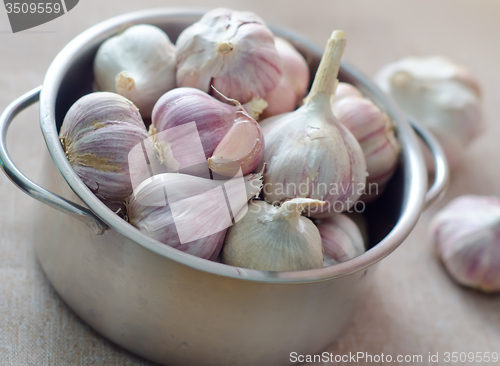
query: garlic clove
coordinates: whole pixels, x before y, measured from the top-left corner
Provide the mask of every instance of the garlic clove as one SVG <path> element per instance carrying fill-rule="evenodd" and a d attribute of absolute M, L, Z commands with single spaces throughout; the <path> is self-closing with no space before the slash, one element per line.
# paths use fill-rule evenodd
<path fill-rule="evenodd" d="M 454 280 L 460 284 L 487 292 L 500 292 L 500 199 L 496 197 L 489 197 L 466 195 L 454 199 L 434 216 L 431 222 L 429 231 L 436 244 L 438 253 L 446 269 Z"/>
<path fill-rule="evenodd" d="M 308 214 L 313 216 L 345 211 L 354 204 L 364 191 L 366 180 L 366 162 L 360 146 L 351 132 L 336 119 L 331 110 L 330 99 L 336 85 L 341 56 L 345 45 L 345 34 L 341 31 L 337 31 L 332 34 L 322 59 L 311 90 L 303 105 L 295 111 L 270 118 L 261 122 L 266 144 L 263 161 L 268 164 L 264 179 L 265 185 L 263 192 L 267 202 L 278 203 L 297 197 L 312 198 L 328 202 L 322 208 Z"/>
<path fill-rule="evenodd" d="M 462 159 L 464 148 L 482 132 L 482 120 L 480 104 L 480 90 L 478 82 L 470 72 L 464 68 L 443 57 L 434 56 L 432 57 L 411 57 L 402 59 L 386 66 L 379 71 L 376 77 L 376 81 L 383 91 L 390 95 L 407 114 L 422 123 L 432 131 L 441 143 L 447 157 L 450 167 L 456 167 Z M 432 166 L 428 169 L 433 170 Z"/>
<path fill-rule="evenodd" d="M 336 93 L 332 106 L 332 110 L 334 114 L 343 125 L 347 127 L 360 144 L 366 160 L 368 176 L 366 183 L 366 188 L 364 200 L 371 200 L 377 197 L 384 189 L 386 184 L 389 180 L 397 167 L 401 149 L 395 135 L 392 123 L 386 114 L 381 111 L 374 103 L 367 99 L 362 97 L 361 93 L 357 89 L 350 85 L 345 83 L 339 83 L 340 91 L 340 99 Z"/>
<path fill-rule="evenodd" d="M 238 107 L 223 103 L 204 92 L 194 88 L 176 88 L 164 94 L 157 102 L 153 110 L 152 120 L 152 124 L 157 134 L 175 127 L 180 126 L 194 122 L 196 126 L 202 144 L 206 159 L 212 156 L 213 152 L 233 125 L 237 116 Z M 168 133 L 157 136 L 160 142 L 164 136 L 168 136 Z"/>
<path fill-rule="evenodd" d="M 316 224 L 321 236 L 325 259 L 323 265 L 331 265 L 347 261 L 356 257 L 365 252 L 365 246 L 363 236 L 359 228 L 350 218 L 343 214 L 336 214 L 328 218 L 317 220 Z"/>
<path fill-rule="evenodd" d="M 245 209 L 248 200 L 259 192 L 262 184 L 262 174 L 256 174 L 232 179 L 225 181 L 218 181 L 177 173 L 166 173 L 151 177 L 143 182 L 135 189 L 128 206 L 128 212 L 129 222 L 141 231 L 155 239 L 174 248 L 205 259 L 216 259 L 220 251 L 226 231 L 241 210 Z"/>
<path fill-rule="evenodd" d="M 212 157 L 208 159 L 208 164 L 211 170 L 216 173 L 221 175 L 230 177 L 234 176 L 235 169 L 241 168 L 243 175 L 250 173 L 258 166 L 262 159 L 264 152 L 264 136 L 259 124 L 242 109 L 237 112 L 237 117 L 234 124 L 216 148 Z"/>
<path fill-rule="evenodd" d="M 154 26 L 142 24 L 130 27 L 122 33 L 106 40 L 99 48 L 94 60 L 94 73 L 97 84 L 100 90 L 118 93 L 131 100 L 139 109 L 144 118 L 151 116 L 152 109 L 159 97 L 169 90 L 176 87 L 175 73 L 176 69 L 175 48 L 164 31 Z"/>
<path fill-rule="evenodd" d="M 138 110 L 132 102 L 117 94 L 105 92 L 98 92 L 85 95 L 72 105 L 65 117 L 59 135 L 64 150 L 69 161 L 76 173 L 95 195 L 104 202 L 109 202 L 111 206 L 116 207 L 115 202 L 121 204 L 132 192 L 132 181 L 148 178 L 148 169 L 146 165 L 141 165 L 134 171 L 129 170 L 129 154 L 136 145 L 140 145 L 149 138 L 147 132 Z"/>
<path fill-rule="evenodd" d="M 283 73 L 280 81 L 278 85 L 274 90 L 267 94 L 264 98 L 269 104 L 268 108 L 263 113 L 262 118 L 265 118 L 292 111 L 296 108 L 306 94 L 309 83 L 310 73 L 308 64 L 304 58 L 295 48 L 290 42 L 280 37 L 275 37 L 275 46 L 282 60 L 282 65 Z"/>
<path fill-rule="evenodd" d="M 287 271 L 311 269 L 322 267 L 323 259 L 323 252 L 321 244 L 321 238 L 318 230 L 312 221 L 300 215 L 302 211 L 323 206 L 326 203 L 316 200 L 298 198 L 286 202 L 280 207 L 273 206 L 263 201 L 252 201 L 249 205 L 247 214 L 230 228 L 227 233 L 223 249 L 223 262 L 230 265 L 245 268 L 269 271 Z"/>
<path fill-rule="evenodd" d="M 247 103 L 255 97 L 262 97 L 275 88 L 281 77 L 281 59 L 274 44 L 274 37 L 261 18 L 250 12 L 234 11 L 222 8 L 217 8 L 206 13 L 200 20 L 184 30 L 179 36 L 176 43 L 177 51 L 177 86 L 197 88 L 207 93 L 213 94 L 212 86 L 229 98 L 235 99 L 242 103 Z"/>

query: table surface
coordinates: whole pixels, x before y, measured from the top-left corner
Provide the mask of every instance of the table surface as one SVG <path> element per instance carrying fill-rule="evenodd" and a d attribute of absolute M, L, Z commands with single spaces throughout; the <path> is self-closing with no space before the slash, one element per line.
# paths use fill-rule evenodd
<path fill-rule="evenodd" d="M 358 311 L 344 335 L 326 350 L 341 355 L 351 352 L 366 352 L 372 355 L 423 355 L 425 365 L 449 365 L 444 360 L 444 352 L 500 352 L 500 296 L 482 294 L 456 285 L 448 276 L 436 258 L 433 247 L 425 232 L 432 214 L 453 197 L 467 193 L 500 196 L 499 142 L 500 130 L 500 77 L 499 26 L 500 2 L 493 0 L 377 0 L 369 1 L 351 0 L 273 1 L 183 0 L 182 6 L 203 7 L 225 6 L 236 9 L 254 11 L 269 22 L 287 27 L 303 34 L 317 44 L 324 44 L 333 29 L 345 29 L 348 39 L 345 58 L 371 76 L 386 63 L 408 55 L 445 55 L 467 66 L 477 75 L 483 88 L 486 133 L 470 145 L 461 166 L 453 172 L 451 186 L 444 200 L 423 213 L 417 226 L 405 242 L 392 254 L 380 263 L 369 290 L 363 298 Z M 49 283 L 36 260 L 29 228 L 25 224 L 33 200 L 17 189 L 4 175 L 0 173 L 0 365 L 44 364 L 71 365 L 151 365 L 146 361 L 133 355 L 104 339 L 85 324 L 63 303 Z M 139 9 L 175 5 L 179 3 L 156 0 L 82 0 L 72 11 L 56 20 L 28 31 L 12 35 L 5 10 L 0 6 L 0 110 L 4 108 L 15 98 L 41 84 L 45 73 L 51 61 L 67 42 L 89 27 L 112 16 Z M 9 134 L 8 145 L 14 160 L 21 170 L 36 182 L 43 174 L 38 157 L 45 147 L 38 125 L 37 107 L 32 107 L 17 119 Z M 439 362 L 429 363 L 427 355 L 439 353 Z"/>

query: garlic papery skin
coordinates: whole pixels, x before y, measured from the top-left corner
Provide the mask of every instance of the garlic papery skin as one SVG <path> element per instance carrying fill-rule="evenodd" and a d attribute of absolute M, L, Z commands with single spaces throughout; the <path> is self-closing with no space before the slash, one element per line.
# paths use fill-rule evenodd
<path fill-rule="evenodd" d="M 321 236 L 325 259 L 323 265 L 326 266 L 344 262 L 360 255 L 365 252 L 365 245 L 362 233 L 356 224 L 350 218 L 343 214 L 336 214 L 328 218 L 317 220 L 316 224 Z"/>
<path fill-rule="evenodd" d="M 364 97 L 362 93 L 357 88 L 352 85 L 348 83 L 342 82 L 338 82 L 336 90 L 334 95 L 332 98 L 332 104 L 341 101 L 342 99 L 351 97 L 356 98 L 362 98 Z"/>
<path fill-rule="evenodd" d="M 177 85 L 183 87 L 193 87 L 214 95 L 211 85 L 227 97 L 238 100 L 242 104 L 249 102 L 254 97 L 262 97 L 272 90 L 277 86 L 282 74 L 280 57 L 274 43 L 274 37 L 261 18 L 250 12 L 235 11 L 223 8 L 217 8 L 206 13 L 200 20 L 184 30 L 180 35 L 176 43 L 177 53 Z"/>
<path fill-rule="evenodd" d="M 342 53 L 345 43 L 345 34 L 341 31 L 335 31 L 328 43 L 310 92 L 303 105 L 295 111 L 267 119 L 261 122 L 266 144 L 263 161 L 268 165 L 265 173 L 263 193 L 266 201 L 275 204 L 297 197 L 310 198 L 326 201 L 324 206 L 318 208 L 318 212 L 309 212 L 307 216 L 344 211 L 351 207 L 364 191 L 366 179 L 366 162 L 360 146 L 351 132 L 334 117 L 330 104 L 330 98 L 334 92 Z"/>
<path fill-rule="evenodd" d="M 154 104 L 165 92 L 176 87 L 176 70 L 175 47 L 170 40 L 167 34 L 157 27 L 143 24 L 130 27 L 123 32 L 105 41 L 99 48 L 94 60 L 94 73 L 97 84 L 100 90 L 119 93 L 129 99 L 139 108 L 141 115 L 145 118 L 150 117 Z"/>
<path fill-rule="evenodd" d="M 464 68 L 443 57 L 434 56 L 432 57 L 411 57 L 402 59 L 386 66 L 379 71 L 375 79 L 380 88 L 394 99 L 404 112 L 430 129 L 441 143 L 446 154 L 450 167 L 457 166 L 463 156 L 464 147 L 470 143 L 482 131 L 482 122 L 479 86 L 473 75 Z"/>
<path fill-rule="evenodd" d="M 203 92 L 194 88 L 185 88 L 181 87 L 172 90 L 163 95 L 157 102 L 154 108 L 152 118 L 152 124 L 158 133 L 162 132 L 174 127 L 181 126 L 188 123 L 195 122 L 204 151 L 206 159 L 212 156 L 216 148 L 234 124 L 236 120 L 240 115 L 236 112 L 242 108 L 232 105 L 226 104 Z"/>
<path fill-rule="evenodd" d="M 236 112 L 236 118 L 232 127 L 221 141 L 215 150 L 212 157 L 208 159 L 208 164 L 211 170 L 216 173 L 224 176 L 231 177 L 241 168 L 243 176 L 250 173 L 258 166 L 262 159 L 264 152 L 264 137 L 260 125 L 242 108 Z"/>
<path fill-rule="evenodd" d="M 282 65 L 283 73 L 280 81 L 278 85 L 274 90 L 267 94 L 264 98 L 269 104 L 268 108 L 263 113 L 262 118 L 267 118 L 276 115 L 292 111 L 300 104 L 306 93 L 309 85 L 310 77 L 309 67 L 306 60 L 295 48 L 290 42 L 280 37 L 275 37 L 275 46 L 282 60 Z"/>
<path fill-rule="evenodd" d="M 129 171 L 129 153 L 137 145 L 148 141 L 148 134 L 137 108 L 132 102 L 117 94 L 105 92 L 96 92 L 84 96 L 74 103 L 65 116 L 59 135 L 63 148 L 70 163 L 76 173 L 93 193 L 103 201 L 113 201 L 121 203 L 132 193 L 132 175 L 137 175 L 135 181 L 149 177 L 147 166 L 140 167 L 133 172 Z"/>
<path fill-rule="evenodd" d="M 465 195 L 453 200 L 434 216 L 430 225 L 430 234 L 434 240 L 437 247 L 437 251 L 446 269 L 454 280 L 463 285 L 478 289 L 485 292 L 500 292 L 500 199 L 496 197 Z"/>
<path fill-rule="evenodd" d="M 202 258 L 214 260 L 220 252 L 227 228 L 244 215 L 247 209 L 247 201 L 260 191 L 262 184 L 262 174 L 252 174 L 244 177 L 240 176 L 226 181 L 218 180 L 212 180 L 179 173 L 167 173 L 152 176 L 136 187 L 128 205 L 128 217 L 130 223 L 144 233 L 161 242 L 179 250 Z"/>
<path fill-rule="evenodd" d="M 263 201 L 252 201 L 249 205 L 248 211 L 242 219 L 228 229 L 223 249 L 223 263 L 238 267 L 268 271 L 288 271 L 312 269 L 322 267 L 323 261 L 323 253 L 319 231 L 311 220 L 300 215 L 302 211 L 324 205 L 322 201 L 301 198 L 297 198 L 286 202 L 280 207 L 273 206 Z"/>
<path fill-rule="evenodd" d="M 364 199 L 368 200 L 376 198 L 384 189 L 386 184 L 392 176 L 398 164 L 401 148 L 398 141 L 395 136 L 393 125 L 388 116 L 384 113 L 372 102 L 368 98 L 363 98 L 361 92 L 352 86 L 347 87 L 345 83 L 339 83 L 340 98 L 333 99 L 332 109 L 333 113 L 338 119 L 355 137 L 359 143 L 363 151 L 365 157 L 368 175 L 366 183 L 366 189 Z"/>

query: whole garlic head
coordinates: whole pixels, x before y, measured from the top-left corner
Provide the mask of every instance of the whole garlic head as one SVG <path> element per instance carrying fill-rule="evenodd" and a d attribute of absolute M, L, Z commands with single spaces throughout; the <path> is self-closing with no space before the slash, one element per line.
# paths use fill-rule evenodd
<path fill-rule="evenodd" d="M 239 267 L 269 271 L 288 271 L 321 268 L 323 263 L 323 253 L 319 231 L 311 220 L 300 215 L 303 210 L 324 205 L 323 201 L 301 198 L 297 198 L 286 202 L 280 207 L 273 206 L 263 201 L 253 201 L 249 206 L 248 211 L 245 216 L 228 230 L 223 249 L 223 263 Z"/>
<path fill-rule="evenodd" d="M 480 133 L 482 128 L 482 119 L 480 107 L 480 88 L 474 76 L 464 68 L 443 57 L 435 56 L 431 57 L 411 57 L 402 59 L 386 66 L 379 71 L 375 79 L 380 88 L 392 97 L 407 114 L 423 124 L 433 132 L 442 144 L 451 167 L 456 166 L 461 159 L 463 148 Z"/>
<path fill-rule="evenodd" d="M 118 93 L 131 100 L 139 109 L 144 118 L 150 117 L 154 104 L 165 92 L 176 87 L 176 70 L 175 47 L 170 40 L 167 34 L 157 27 L 145 24 L 132 26 L 123 32 L 105 41 L 100 47 L 94 59 L 94 73 L 99 90 Z"/>
<path fill-rule="evenodd" d="M 321 236 L 325 259 L 323 265 L 331 265 L 347 261 L 365 252 L 365 245 L 362 233 L 356 224 L 350 218 L 343 214 L 336 214 L 328 218 L 317 220 L 316 224 Z"/>
<path fill-rule="evenodd" d="M 197 88 L 220 98 L 211 88 L 211 84 L 226 97 L 238 100 L 241 104 L 249 102 L 255 97 L 262 97 L 275 88 L 281 77 L 281 59 L 274 44 L 274 37 L 261 18 L 250 12 L 234 11 L 223 8 L 217 8 L 206 13 L 200 20 L 184 30 L 180 35 L 176 43 L 177 51 L 177 82 L 178 86 Z"/>
<path fill-rule="evenodd" d="M 430 228 L 430 233 L 436 244 L 439 255 L 445 267 L 450 274 L 458 283 L 487 292 L 495 292 L 500 291 L 500 199 L 496 197 L 489 197 L 466 195 L 454 199 L 433 218 Z"/>

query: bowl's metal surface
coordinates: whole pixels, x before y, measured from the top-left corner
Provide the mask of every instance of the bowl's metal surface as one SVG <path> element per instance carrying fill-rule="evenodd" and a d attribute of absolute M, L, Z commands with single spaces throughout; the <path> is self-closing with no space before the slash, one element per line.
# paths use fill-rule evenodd
<path fill-rule="evenodd" d="M 164 9 L 157 9 L 128 14 L 103 22 L 86 31 L 69 43 L 54 60 L 47 73 L 40 96 L 40 124 L 49 151 L 45 160 L 44 187 L 67 200 L 62 202 L 55 196 L 47 200 L 43 189 L 28 185 L 28 180 L 15 168 L 5 149 L 6 129 L 13 118 L 25 106 L 36 101 L 39 91 L 35 89 L 9 106 L 0 119 L 2 130 L 0 156 L 5 172 L 21 189 L 58 210 L 39 203 L 34 214 L 36 250 L 41 265 L 56 290 L 74 311 L 96 330 L 123 347 L 154 361 L 174 365 L 273 365 L 288 364 L 290 352 L 309 354 L 321 351 L 339 335 L 355 308 L 356 300 L 363 291 L 374 265 L 397 247 L 413 228 L 422 210 L 426 188 L 426 172 L 416 136 L 405 118 L 367 78 L 347 64 L 343 63 L 340 78 L 354 84 L 386 111 L 395 122 L 402 148 L 402 165 L 384 193 L 386 198 L 368 207 L 367 215 L 380 218 L 370 229 L 371 239 L 376 245 L 362 255 L 350 261 L 333 266 L 314 270 L 290 272 L 267 272 L 242 269 L 200 259 L 173 249 L 146 236 L 118 217 L 99 201 L 75 174 L 66 158 L 58 139 L 58 129 L 66 112 L 73 102 L 91 90 L 93 56 L 101 43 L 128 25 L 146 23 L 160 26 L 174 41 L 182 29 L 199 18 L 201 12 Z M 275 33 L 291 40 L 311 62 L 311 72 L 317 67 L 322 50 L 296 35 L 278 28 L 272 28 Z M 438 145 L 423 129 L 418 131 L 430 145 L 442 170 L 426 201 L 435 199 L 444 186 L 446 167 Z"/>

